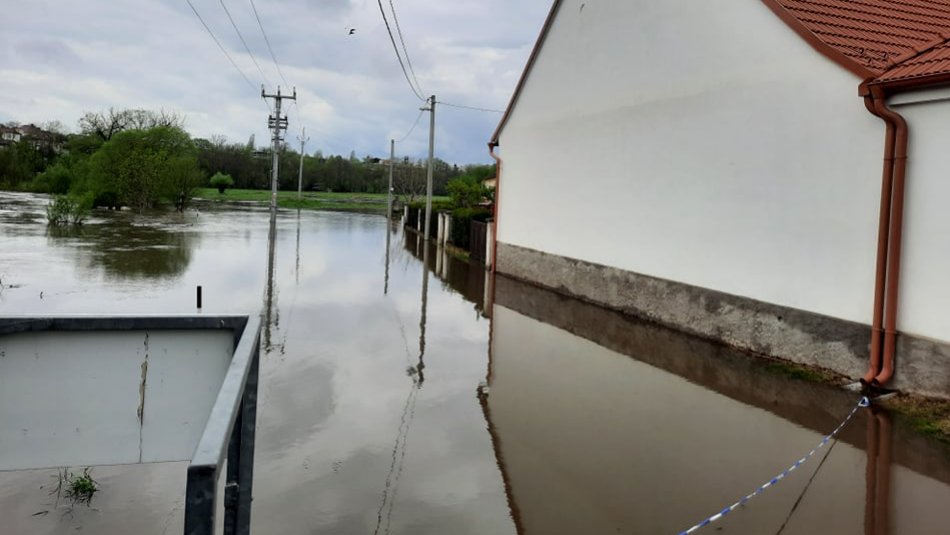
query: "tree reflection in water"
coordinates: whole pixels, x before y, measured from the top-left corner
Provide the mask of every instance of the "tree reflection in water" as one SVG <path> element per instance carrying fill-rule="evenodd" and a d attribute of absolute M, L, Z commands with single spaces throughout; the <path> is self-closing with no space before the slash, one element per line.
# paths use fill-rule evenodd
<path fill-rule="evenodd" d="M 132 280 L 149 279 L 158 280 L 175 279 L 183 274 L 191 262 L 193 252 L 200 242 L 200 236 L 189 229 L 189 222 L 185 219 L 193 215 L 148 214 L 140 216 L 124 213 L 109 213 L 104 216 L 104 221 L 77 227 L 48 227 L 47 234 L 50 245 L 57 247 L 70 247 L 75 253 L 78 268 L 90 274 L 102 272 L 108 280 Z"/>

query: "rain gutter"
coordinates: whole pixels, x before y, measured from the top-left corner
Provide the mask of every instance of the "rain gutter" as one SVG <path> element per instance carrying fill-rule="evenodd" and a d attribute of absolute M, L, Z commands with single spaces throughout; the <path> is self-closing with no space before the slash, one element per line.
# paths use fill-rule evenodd
<path fill-rule="evenodd" d="M 863 384 L 881 388 L 893 377 L 895 368 L 896 339 L 904 204 L 908 139 L 908 127 L 905 119 L 887 106 L 885 87 L 878 84 L 862 85 L 861 91 L 865 99 L 866 108 L 886 123 L 886 134 L 875 277 L 874 301 L 872 315 L 872 335 L 870 348 L 869 370 L 861 379 Z"/>
<path fill-rule="evenodd" d="M 498 226 L 500 201 L 502 166 L 502 160 L 494 151 L 499 145 L 498 140 L 493 140 L 488 143 L 489 154 L 496 162 L 496 180 L 494 197 L 493 218 L 492 246 L 491 268 L 493 276 L 497 272 L 498 258 L 497 251 L 498 235 Z"/>

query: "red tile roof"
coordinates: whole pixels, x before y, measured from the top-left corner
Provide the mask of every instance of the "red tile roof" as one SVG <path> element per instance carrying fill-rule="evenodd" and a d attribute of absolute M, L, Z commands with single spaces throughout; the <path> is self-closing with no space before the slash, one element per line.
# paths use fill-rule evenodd
<path fill-rule="evenodd" d="M 763 0 L 771 9 L 814 46 L 854 72 L 874 83 L 926 78 L 950 73 L 950 48 L 946 45 L 950 37 L 950 0 Z"/>

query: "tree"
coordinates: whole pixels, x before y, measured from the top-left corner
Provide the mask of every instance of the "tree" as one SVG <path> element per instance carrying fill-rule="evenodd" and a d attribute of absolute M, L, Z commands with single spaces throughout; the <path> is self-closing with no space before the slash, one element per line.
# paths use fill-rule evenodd
<path fill-rule="evenodd" d="M 449 180 L 447 188 L 454 205 L 458 207 L 467 208 L 476 206 L 482 202 L 488 195 L 488 191 L 482 182 L 472 175 L 467 175 Z"/>
<path fill-rule="evenodd" d="M 192 191 L 200 182 L 200 173 L 197 162 L 196 150 L 188 134 L 176 127 L 156 127 L 146 130 L 130 130 L 118 133 L 105 143 L 90 159 L 88 175 L 79 188 L 91 191 L 94 195 L 96 204 L 109 206 L 126 205 L 142 210 L 153 206 L 162 200 L 170 201 L 182 210 Z"/>
<path fill-rule="evenodd" d="M 170 159 L 166 163 L 163 180 L 166 196 L 172 200 L 179 212 L 183 212 L 188 203 L 194 195 L 195 190 L 200 187 L 204 177 L 198 167 L 197 162 L 193 155 L 186 155 Z"/>
<path fill-rule="evenodd" d="M 227 188 L 231 187 L 235 184 L 233 178 L 229 175 L 219 172 L 212 176 L 209 182 L 211 186 L 217 188 L 220 194 L 223 194 Z"/>
<path fill-rule="evenodd" d="M 117 134 L 127 130 L 146 130 L 159 127 L 181 129 L 184 125 L 184 118 L 173 112 L 167 112 L 163 110 L 156 112 L 148 110 L 134 109 L 117 110 L 111 107 L 105 112 L 87 112 L 79 119 L 79 129 L 82 134 L 99 136 L 103 141 L 107 141 Z"/>

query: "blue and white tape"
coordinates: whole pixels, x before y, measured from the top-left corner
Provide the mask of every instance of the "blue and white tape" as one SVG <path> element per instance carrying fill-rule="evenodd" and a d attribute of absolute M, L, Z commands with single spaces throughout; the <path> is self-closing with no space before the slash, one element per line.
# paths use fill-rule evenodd
<path fill-rule="evenodd" d="M 689 535 L 706 526 L 720 519 L 744 504 L 754 497 L 762 493 L 767 489 L 773 486 L 800 467 L 837 435 L 852 418 L 858 409 L 870 406 L 870 401 L 868 397 L 863 397 L 836 429 L 822 439 L 820 443 L 806 455 L 797 461 L 787 469 L 758 488 L 755 491 L 717 513 L 707 518 L 701 522 L 679 533 L 679 535 Z"/>

